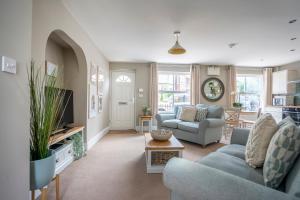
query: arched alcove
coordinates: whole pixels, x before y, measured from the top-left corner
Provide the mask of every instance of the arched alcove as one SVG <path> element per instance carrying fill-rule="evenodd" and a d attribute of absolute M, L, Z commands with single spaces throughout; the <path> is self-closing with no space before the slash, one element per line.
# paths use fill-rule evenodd
<path fill-rule="evenodd" d="M 58 72 L 57 76 L 60 83 L 58 87 L 65 89 L 73 90 L 74 117 L 74 125 L 82 125 L 86 127 L 87 123 L 87 64 L 85 56 L 83 51 L 81 47 L 62 30 L 55 30 L 49 35 L 46 46 L 45 53 L 45 60 L 54 64 L 58 67 Z M 84 137 L 85 141 L 86 141 L 86 136 Z"/>

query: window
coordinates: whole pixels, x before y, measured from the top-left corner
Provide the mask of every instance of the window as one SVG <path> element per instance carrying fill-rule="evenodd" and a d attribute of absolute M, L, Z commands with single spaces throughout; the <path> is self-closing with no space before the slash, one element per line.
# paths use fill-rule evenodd
<path fill-rule="evenodd" d="M 237 87 L 236 102 L 238 102 L 242 103 L 243 110 L 248 111 L 257 111 L 259 107 L 260 108 L 262 103 L 263 85 L 263 79 L 262 75 L 248 75 L 250 74 L 244 75 L 238 74 L 236 79 L 237 81 Z"/>
<path fill-rule="evenodd" d="M 128 76 L 124 75 L 120 75 L 116 80 L 116 82 L 129 83 L 131 82 L 131 80 Z"/>
<path fill-rule="evenodd" d="M 163 72 L 159 71 L 158 74 L 158 88 L 159 92 L 158 97 L 158 111 L 160 112 L 164 111 L 171 112 L 174 110 L 174 106 L 179 105 L 186 105 L 190 104 L 190 73 L 188 72 Z"/>

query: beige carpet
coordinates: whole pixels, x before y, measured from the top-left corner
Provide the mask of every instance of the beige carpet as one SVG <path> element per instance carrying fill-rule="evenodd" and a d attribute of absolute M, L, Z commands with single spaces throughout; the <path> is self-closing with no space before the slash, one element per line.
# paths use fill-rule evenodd
<path fill-rule="evenodd" d="M 144 136 L 140 134 L 130 132 L 111 132 L 98 142 L 88 153 L 86 157 L 74 162 L 61 173 L 61 199 L 64 200 L 154 200 L 165 200 L 169 199 L 169 191 L 163 186 L 161 174 L 146 174 L 144 151 Z M 183 155 L 185 159 L 194 160 L 204 156 L 222 146 L 222 144 L 215 144 L 209 145 L 204 149 L 199 145 L 183 142 L 185 149 Z M 49 191 L 48 200 L 55 200 L 55 187 L 53 183 L 49 187 Z"/>

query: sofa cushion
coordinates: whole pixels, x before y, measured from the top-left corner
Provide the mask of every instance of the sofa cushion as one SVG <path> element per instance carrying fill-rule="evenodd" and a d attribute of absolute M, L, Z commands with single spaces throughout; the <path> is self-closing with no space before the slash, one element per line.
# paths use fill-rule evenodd
<path fill-rule="evenodd" d="M 208 109 L 207 108 L 203 108 L 199 107 L 198 106 L 196 114 L 195 121 L 201 121 L 205 119 L 206 119 L 207 113 L 208 113 Z"/>
<path fill-rule="evenodd" d="M 197 133 L 199 129 L 199 122 L 179 122 L 178 125 L 178 129 L 185 131 L 191 132 L 193 133 Z"/>
<path fill-rule="evenodd" d="M 297 197 L 300 198 L 300 156 L 298 156 L 297 161 L 296 159 L 295 163 L 292 168 L 289 172 L 287 176 L 286 175 L 285 188 L 285 192 L 289 194 Z"/>
<path fill-rule="evenodd" d="M 179 119 L 184 121 L 193 122 L 194 122 L 197 110 L 195 107 L 182 107 L 182 108 Z"/>
<path fill-rule="evenodd" d="M 170 120 L 166 120 L 162 122 L 161 126 L 172 128 L 176 128 L 174 129 L 178 128 L 178 123 L 182 121 L 177 119 L 176 119 L 172 119 Z"/>
<path fill-rule="evenodd" d="M 218 149 L 217 152 L 219 152 L 227 154 L 241 159 L 245 160 L 245 146 L 243 145 L 236 144 L 232 144 L 230 145 L 226 145 Z"/>
<path fill-rule="evenodd" d="M 267 153 L 266 158 L 263 169 L 265 185 L 272 188 L 277 188 L 281 183 L 290 169 L 293 165 L 295 160 L 298 156 L 300 152 L 300 132 L 294 123 L 290 122 L 280 128 L 273 137 L 270 143 Z"/>
<path fill-rule="evenodd" d="M 195 162 L 197 162 L 204 165 L 223 171 L 240 177 L 254 182 L 260 184 L 264 184 L 263 176 L 261 167 L 260 169 L 255 169 L 249 166 L 244 160 L 224 153 L 218 152 L 213 152 L 199 160 Z"/>
<path fill-rule="evenodd" d="M 268 147 L 273 135 L 274 135 L 278 128 L 277 124 L 272 115 L 268 113 L 269 114 L 265 114 L 258 118 L 253 127 L 251 128 L 246 146 L 245 156 L 246 160 L 247 163 L 252 167 L 262 167 L 264 163 Z"/>

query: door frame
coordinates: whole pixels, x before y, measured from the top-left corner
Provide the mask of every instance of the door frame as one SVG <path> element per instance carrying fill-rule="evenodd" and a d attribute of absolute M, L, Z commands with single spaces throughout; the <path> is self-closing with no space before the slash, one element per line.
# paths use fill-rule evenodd
<path fill-rule="evenodd" d="M 115 70 L 110 70 L 110 86 L 109 93 L 110 93 L 109 97 L 110 103 L 111 101 L 109 108 L 109 125 L 112 131 L 113 130 L 124 130 L 122 129 L 112 129 L 112 76 L 113 72 L 124 72 L 133 73 L 134 75 L 134 83 L 133 81 L 134 87 L 134 120 L 133 129 L 136 130 L 136 106 L 137 102 L 136 93 L 136 70 L 134 69 L 113 69 Z"/>

